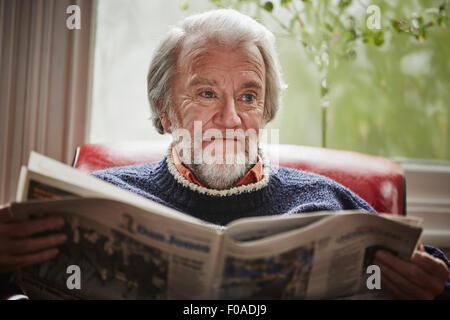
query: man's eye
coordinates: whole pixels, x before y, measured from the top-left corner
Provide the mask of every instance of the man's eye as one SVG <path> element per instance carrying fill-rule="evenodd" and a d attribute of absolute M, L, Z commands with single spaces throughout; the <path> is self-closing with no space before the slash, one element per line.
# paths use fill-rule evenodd
<path fill-rule="evenodd" d="M 202 97 L 210 99 L 215 97 L 214 93 L 211 91 L 204 91 L 200 93 L 200 97 L 201 95 Z"/>
<path fill-rule="evenodd" d="M 256 97 L 252 94 L 245 94 L 242 96 L 242 100 L 246 102 L 253 102 L 255 98 Z"/>

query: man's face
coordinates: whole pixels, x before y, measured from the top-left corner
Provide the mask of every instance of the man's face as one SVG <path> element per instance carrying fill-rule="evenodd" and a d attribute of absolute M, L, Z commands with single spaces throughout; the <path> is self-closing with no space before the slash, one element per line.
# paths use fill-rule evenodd
<path fill-rule="evenodd" d="M 262 120 L 264 108 L 265 80 L 265 66 L 261 55 L 256 45 L 248 45 L 238 48 L 219 45 L 202 40 L 191 39 L 185 42 L 178 58 L 176 72 L 172 85 L 173 104 L 178 121 L 179 126 L 188 130 L 193 134 L 194 121 L 202 121 L 202 132 L 214 128 L 222 131 L 225 136 L 225 129 L 253 129 L 258 132 Z M 205 146 L 213 141 L 204 141 Z"/>
<path fill-rule="evenodd" d="M 256 160 L 257 138 L 263 120 L 265 87 L 266 83 L 264 62 L 258 48 L 254 45 L 243 45 L 239 47 L 232 47 L 192 38 L 185 41 L 179 54 L 175 74 L 172 81 L 172 100 L 175 119 L 171 119 L 171 124 L 162 122 L 165 127 L 188 129 L 194 145 L 194 122 L 200 121 L 202 134 L 202 151 L 212 144 L 210 151 L 220 144 L 223 155 L 214 159 L 214 166 L 208 166 L 204 164 L 188 166 L 195 171 L 194 174 L 202 176 L 202 169 L 209 168 L 208 175 L 219 170 L 219 174 L 228 175 L 228 180 L 236 180 L 243 175 Z M 238 158 L 240 152 L 245 154 L 240 158 L 245 158 L 247 163 L 243 165 L 232 165 L 224 158 L 231 153 Z M 254 132 L 253 143 L 249 143 L 249 139 L 242 139 L 242 136 L 230 137 L 230 130 L 245 132 Z M 212 129 L 221 132 L 222 138 L 218 138 L 214 136 L 208 138 L 204 133 Z M 219 157 L 223 161 L 216 161 Z M 224 186 L 232 183 L 228 181 Z"/>
<path fill-rule="evenodd" d="M 231 47 L 197 39 L 190 38 L 185 41 L 179 54 L 175 74 L 172 81 L 172 102 L 176 119 L 172 119 L 172 128 L 185 128 L 194 138 L 194 121 L 201 121 L 203 134 L 210 129 L 215 129 L 221 132 L 223 138 L 202 139 L 202 151 L 210 144 L 222 144 L 222 151 L 236 153 L 245 149 L 245 155 L 249 154 L 249 148 L 257 148 L 256 144 L 249 144 L 247 140 L 227 138 L 226 130 L 254 130 L 257 136 L 263 119 L 265 92 L 265 65 L 258 48 L 254 45 L 245 45 L 238 47 Z M 227 166 L 216 164 L 216 169 L 223 169 Z M 248 160 L 254 163 L 255 159 Z M 165 127 L 169 126 L 166 121 Z"/>

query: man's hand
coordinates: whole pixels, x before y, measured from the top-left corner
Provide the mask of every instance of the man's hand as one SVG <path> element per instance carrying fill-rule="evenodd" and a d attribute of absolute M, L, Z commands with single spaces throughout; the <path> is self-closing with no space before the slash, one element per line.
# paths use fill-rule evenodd
<path fill-rule="evenodd" d="M 57 255 L 58 251 L 55 247 L 65 242 L 67 237 L 63 234 L 58 234 L 38 237 L 34 236 L 39 233 L 59 229 L 65 224 L 63 218 L 47 218 L 30 221 L 20 221 L 13 218 L 9 210 L 9 205 L 0 209 L 0 273 L 7 273 L 15 271 L 19 268 L 43 262 L 52 258 Z"/>
<path fill-rule="evenodd" d="M 395 297 L 399 299 L 433 299 L 443 291 L 446 282 L 449 278 L 449 271 L 445 263 L 441 260 L 425 252 L 424 248 L 421 244 L 419 248 L 415 250 L 410 261 L 406 261 L 394 256 L 385 250 L 379 250 L 375 255 L 374 263 L 380 267 L 381 273 L 381 287 L 387 290 Z"/>

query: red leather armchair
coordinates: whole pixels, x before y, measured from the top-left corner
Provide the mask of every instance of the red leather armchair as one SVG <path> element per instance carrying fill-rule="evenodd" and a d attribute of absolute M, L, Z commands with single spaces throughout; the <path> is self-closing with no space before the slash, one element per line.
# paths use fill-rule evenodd
<path fill-rule="evenodd" d="M 368 155 L 355 152 L 294 145 L 271 145 L 268 149 L 268 158 L 282 166 L 299 169 L 320 174 L 331 178 L 347 187 L 364 199 L 378 212 L 391 213 L 397 215 L 404 215 L 406 211 L 405 194 L 405 182 L 403 172 L 399 164 L 391 160 L 381 157 Z M 144 141 L 146 142 L 135 142 L 100 144 L 86 144 L 77 148 L 72 167 L 88 172 L 105 168 L 137 164 L 161 160 L 167 151 L 168 143 L 164 142 Z"/>

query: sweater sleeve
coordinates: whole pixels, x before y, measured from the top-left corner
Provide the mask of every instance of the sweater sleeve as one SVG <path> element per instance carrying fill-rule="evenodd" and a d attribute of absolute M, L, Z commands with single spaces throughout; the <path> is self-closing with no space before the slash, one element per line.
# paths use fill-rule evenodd
<path fill-rule="evenodd" d="M 424 245 L 426 252 L 435 257 L 444 261 L 448 268 L 450 269 L 450 262 L 443 252 L 439 249 L 432 246 L 426 245 Z M 445 283 L 445 287 L 442 293 L 436 297 L 436 300 L 450 300 L 450 276 Z"/>

